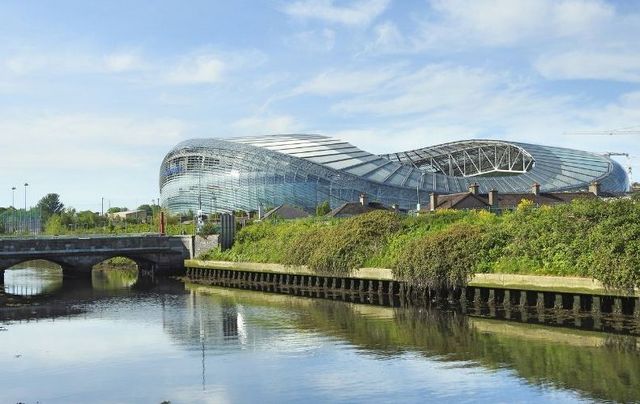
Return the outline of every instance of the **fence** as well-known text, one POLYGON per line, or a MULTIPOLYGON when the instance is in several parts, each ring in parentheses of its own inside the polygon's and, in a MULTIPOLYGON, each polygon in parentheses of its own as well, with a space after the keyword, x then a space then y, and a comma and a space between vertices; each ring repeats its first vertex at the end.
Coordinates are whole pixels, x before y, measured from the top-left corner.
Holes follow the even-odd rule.
POLYGON ((33 208, 27 211, 23 209, 17 210, 11 208, 0 214, 0 234, 41 234, 43 225, 42 220, 41 209, 33 208))

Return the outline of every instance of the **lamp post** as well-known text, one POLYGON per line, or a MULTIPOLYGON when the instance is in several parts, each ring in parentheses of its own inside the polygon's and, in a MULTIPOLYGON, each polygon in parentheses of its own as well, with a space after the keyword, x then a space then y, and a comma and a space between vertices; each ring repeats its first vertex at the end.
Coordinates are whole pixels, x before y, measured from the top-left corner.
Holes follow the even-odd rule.
POLYGON ((12 217, 11 224, 12 228, 12 232, 15 232, 16 224, 17 218, 16 220, 15 200, 15 192, 16 188, 14 185, 11 189, 12 191, 12 217))
POLYGON ((26 181, 24 184, 24 207, 26 213, 27 207, 27 188, 29 185, 26 181))
MULTIPOLYGON (((26 181, 24 184, 24 229, 29 229, 29 222, 28 224, 29 218, 27 215, 27 188, 29 184, 26 181)), ((27 230, 27 234, 28 232, 28 230, 27 230)))
POLYGON ((420 200, 419 186, 420 186, 423 181, 423 177, 427 173, 423 171, 420 177, 420 181, 417 182, 416 187, 417 200, 416 211, 416 215, 418 215, 421 207, 420 200))

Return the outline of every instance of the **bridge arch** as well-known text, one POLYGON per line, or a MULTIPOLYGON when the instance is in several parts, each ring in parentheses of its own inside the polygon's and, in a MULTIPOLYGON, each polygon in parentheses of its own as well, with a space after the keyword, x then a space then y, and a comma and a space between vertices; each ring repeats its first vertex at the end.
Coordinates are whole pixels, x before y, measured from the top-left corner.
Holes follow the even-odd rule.
POLYGON ((39 259, 35 260, 31 259, 24 259, 22 261, 2 270, 2 281, 0 285, 0 289, 7 295, 30 296, 46 294, 50 294, 62 288, 63 280, 63 271, 61 265, 51 260, 39 259))
POLYGON ((56 265, 62 269, 63 269, 64 263, 63 261, 52 258, 20 258, 6 259, 0 260, 0 271, 9 270, 17 266, 32 262, 36 263, 39 262, 45 262, 56 265))

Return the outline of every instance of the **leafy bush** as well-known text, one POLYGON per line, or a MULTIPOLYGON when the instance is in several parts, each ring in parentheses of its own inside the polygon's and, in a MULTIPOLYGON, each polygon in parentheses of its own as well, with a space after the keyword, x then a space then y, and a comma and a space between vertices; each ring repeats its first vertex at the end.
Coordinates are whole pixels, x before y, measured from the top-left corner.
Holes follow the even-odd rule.
POLYGON ((626 288, 640 287, 640 202, 630 199, 604 201, 597 199, 580 199, 568 204, 537 208, 530 202, 522 202, 514 212, 497 215, 484 211, 440 211, 418 217, 400 216, 391 212, 377 211, 346 219, 308 218, 275 223, 264 222, 244 227, 238 234, 233 248, 224 252, 213 250, 203 258, 239 261, 269 262, 307 266, 320 273, 345 274, 358 267, 368 266, 393 268, 397 276, 417 284, 435 287, 452 287, 464 284, 470 273, 483 272, 594 277, 609 287, 626 288))
POLYGON ((385 211, 375 211, 367 214, 357 216, 346 219, 338 225, 321 227, 317 229, 311 234, 302 234, 296 237, 289 246, 284 264, 307 265, 316 272, 334 274, 347 274, 354 269, 362 266, 368 258, 384 247, 390 237, 401 229, 401 217, 397 214, 385 211))
POLYGON ((465 285, 470 277, 474 272, 479 261, 477 253, 482 250, 487 236, 479 226, 470 226, 463 223, 456 223, 439 232, 428 234, 421 238, 416 239, 406 245, 403 254, 398 257, 394 267, 394 276, 419 286, 431 289, 447 289, 460 287, 465 285))
POLYGON ((316 216, 323 216, 329 213, 331 210, 329 203, 329 201, 324 201, 316 207, 316 216))

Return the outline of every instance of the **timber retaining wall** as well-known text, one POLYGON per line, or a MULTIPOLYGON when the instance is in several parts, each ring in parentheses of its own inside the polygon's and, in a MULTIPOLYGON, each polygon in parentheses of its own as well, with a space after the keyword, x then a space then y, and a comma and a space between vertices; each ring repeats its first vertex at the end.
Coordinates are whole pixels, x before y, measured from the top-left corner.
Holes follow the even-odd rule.
POLYGON ((185 260, 186 276, 194 282, 199 283, 283 293, 292 293, 317 297, 321 294, 354 295, 355 301, 374 302, 381 304, 391 304, 398 299, 402 305, 439 300, 459 303, 464 310, 467 305, 485 305, 489 311, 497 306, 509 316, 510 309, 529 308, 540 310, 552 309, 569 311, 576 315, 587 313, 595 318, 603 314, 624 315, 640 318, 640 298, 636 290, 632 293, 607 289, 599 282, 592 279, 502 274, 476 274, 466 287, 453 290, 434 290, 416 287, 407 282, 395 279, 390 268, 363 268, 355 270, 347 276, 318 274, 303 266, 298 267, 276 264, 215 261, 185 260))

